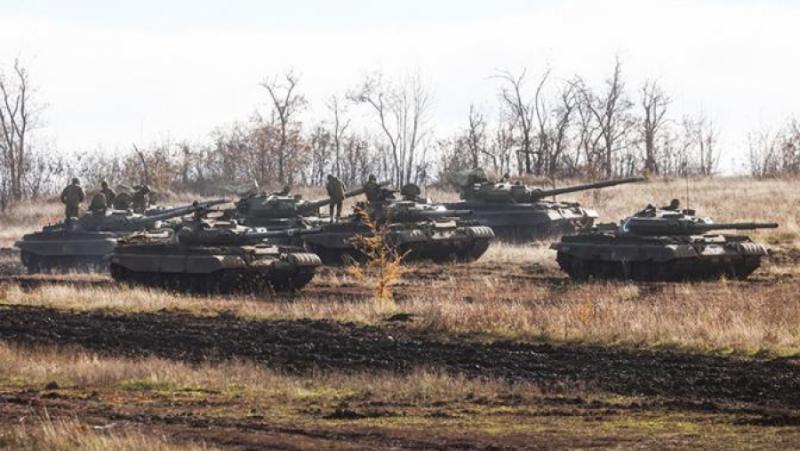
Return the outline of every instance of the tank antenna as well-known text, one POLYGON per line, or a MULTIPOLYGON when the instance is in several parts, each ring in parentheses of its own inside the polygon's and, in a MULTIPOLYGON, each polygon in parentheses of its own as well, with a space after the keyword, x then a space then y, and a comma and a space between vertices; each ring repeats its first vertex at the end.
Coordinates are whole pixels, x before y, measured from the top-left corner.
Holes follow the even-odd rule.
POLYGON ((690 196, 689 179, 688 164, 685 173, 686 194, 686 208, 684 209, 690 209, 690 196))

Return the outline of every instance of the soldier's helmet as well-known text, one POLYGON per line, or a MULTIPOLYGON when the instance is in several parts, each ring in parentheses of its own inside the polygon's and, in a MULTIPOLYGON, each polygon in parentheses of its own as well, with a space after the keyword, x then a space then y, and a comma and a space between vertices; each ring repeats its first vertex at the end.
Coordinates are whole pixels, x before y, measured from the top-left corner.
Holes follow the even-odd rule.
POLYGON ((80 181, 79 178, 75 177, 73 177, 71 183, 74 185, 80 185, 80 181))
POLYGON ((105 189, 106 188, 108 187, 108 182, 106 180, 102 180, 101 183, 101 187, 105 189))
POLYGON ((368 181, 372 182, 376 182, 376 176, 374 174, 370 174, 368 178, 368 181))

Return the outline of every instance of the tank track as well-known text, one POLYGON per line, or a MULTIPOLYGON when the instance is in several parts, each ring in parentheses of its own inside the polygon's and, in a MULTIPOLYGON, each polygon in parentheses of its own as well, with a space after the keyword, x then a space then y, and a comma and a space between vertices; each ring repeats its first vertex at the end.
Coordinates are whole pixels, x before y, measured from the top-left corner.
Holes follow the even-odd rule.
POLYGON ((20 255, 22 263, 26 268, 29 274, 45 273, 96 272, 107 272, 109 268, 108 261, 103 257, 59 256, 45 257, 23 251, 20 255))
POLYGON ((211 274, 164 273, 156 272, 135 272, 123 267, 112 263, 110 267, 111 276, 118 282, 136 285, 140 285, 172 291, 205 294, 235 294, 239 293, 256 294, 275 292, 289 292, 300 290, 312 280, 315 271, 313 267, 300 267, 290 271, 274 270, 263 271, 247 270, 224 270, 211 274))
POLYGON ((626 263, 600 260, 585 260, 558 251, 557 258, 559 265, 572 279, 579 280, 597 279, 606 280, 663 281, 708 280, 718 279, 724 276, 733 279, 745 279, 760 266, 761 256, 743 256, 731 262, 715 262, 699 259, 686 259, 661 262, 647 261, 626 263))

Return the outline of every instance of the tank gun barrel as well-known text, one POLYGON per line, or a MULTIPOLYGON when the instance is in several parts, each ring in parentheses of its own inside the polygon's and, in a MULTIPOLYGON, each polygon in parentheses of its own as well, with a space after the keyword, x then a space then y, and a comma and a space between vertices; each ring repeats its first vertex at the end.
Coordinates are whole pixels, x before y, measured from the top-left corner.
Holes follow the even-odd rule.
POLYGON ((228 199, 213 199, 207 201, 199 202, 195 202, 190 205, 172 208, 164 212, 141 217, 133 219, 130 221, 136 224, 147 225, 153 224, 158 221, 166 220, 192 214, 205 213, 214 206, 227 203, 228 199))
POLYGON ((747 223, 706 223, 708 224, 699 223, 693 224, 688 228, 693 231, 695 230, 699 232, 719 230, 752 230, 759 229, 778 228, 778 223, 763 223, 749 222, 747 223))
POLYGON ((314 227, 312 228, 295 228, 258 232, 253 232, 242 235, 245 240, 249 242, 257 242, 271 238, 282 238, 300 236, 321 232, 322 228, 314 227))
POLYGON ((750 230, 772 228, 778 227, 778 223, 757 223, 753 222, 745 223, 715 223, 693 222, 669 221, 656 220, 648 218, 644 219, 640 218, 632 218, 624 223, 623 228, 630 232, 643 235, 669 235, 674 234, 687 235, 702 234, 708 232, 719 230, 750 230))
POLYGON ((610 180, 586 184, 537 191, 532 193, 531 196, 534 201, 542 199, 546 197, 567 193, 610 187, 625 184, 640 182, 646 180, 644 177, 629 177, 631 178, 626 178, 610 180))
MULTIPOLYGON (((305 210, 310 211, 317 210, 322 207, 330 203, 330 196, 322 199, 305 203, 302 207, 305 210)), ((366 189, 363 187, 346 192, 344 195, 345 198, 353 197, 365 193, 366 189)), ((386 181, 378 184, 379 187, 383 187, 388 186, 390 182, 386 181)))

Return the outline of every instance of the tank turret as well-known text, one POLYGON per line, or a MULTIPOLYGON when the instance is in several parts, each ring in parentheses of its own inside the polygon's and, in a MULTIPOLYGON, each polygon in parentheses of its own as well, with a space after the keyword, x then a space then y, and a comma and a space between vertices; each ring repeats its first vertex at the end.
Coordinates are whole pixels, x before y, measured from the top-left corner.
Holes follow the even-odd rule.
POLYGON ((472 212, 469 218, 481 224, 492 228, 499 240, 514 242, 525 242, 558 237, 591 229, 598 214, 595 210, 583 207, 576 202, 559 202, 545 199, 551 196, 636 182, 645 180, 639 177, 610 180, 551 189, 533 188, 520 183, 514 183, 506 181, 499 182, 491 181, 481 169, 453 174, 449 177, 452 183, 460 188, 461 201, 445 203, 446 208, 453 210, 468 210, 472 212))
MULTIPOLYGON (((314 217, 318 216, 320 208, 330 203, 330 197, 312 201, 305 200, 300 197, 281 193, 272 194, 259 194, 243 198, 236 202, 236 209, 226 212, 229 218, 235 218, 250 226, 265 226, 271 228, 291 228, 297 225, 295 219, 305 217, 314 217)), ((345 192, 345 199, 365 193, 364 187, 345 192)), ((379 186, 386 186, 389 182, 383 182, 379 186)))
POLYGON ((628 178, 618 179, 551 189, 533 188, 523 184, 506 182, 494 183, 488 181, 471 185, 463 186, 461 190, 461 197, 466 200, 473 199, 501 203, 530 203, 537 202, 551 196, 595 189, 605 188, 625 184, 640 182, 646 180, 640 176, 628 178))

